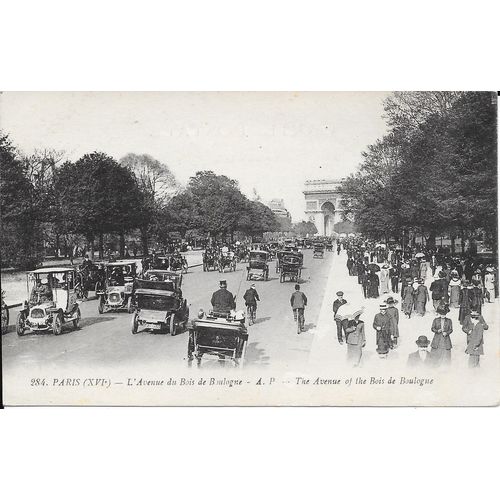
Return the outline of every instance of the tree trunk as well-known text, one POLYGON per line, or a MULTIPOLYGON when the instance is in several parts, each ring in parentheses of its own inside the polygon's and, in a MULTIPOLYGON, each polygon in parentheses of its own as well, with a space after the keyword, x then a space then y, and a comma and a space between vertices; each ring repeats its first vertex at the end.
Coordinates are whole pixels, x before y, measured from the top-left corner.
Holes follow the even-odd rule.
POLYGON ((55 250, 56 258, 57 260, 60 256, 60 237, 59 233, 56 233, 55 238, 55 250))
POLYGON ((435 231, 431 231, 426 243, 427 243, 427 249, 431 249, 436 247, 436 233, 435 231))
POLYGON ((451 235, 453 236, 450 236, 451 248, 451 254, 454 255, 455 253, 455 235, 451 235))
POLYGON ((125 247, 125 234, 122 230, 120 233, 119 248, 120 258, 124 259, 125 247))
POLYGON ((140 228, 142 250, 143 256, 147 256, 149 252, 148 243, 148 238, 147 227, 145 226, 140 228))
POLYGON ((99 234, 99 258, 102 259, 104 258, 104 247, 103 238, 103 234, 101 231, 99 234))
POLYGON ((89 257, 92 261, 94 258, 94 236, 92 235, 87 238, 89 247, 89 257))

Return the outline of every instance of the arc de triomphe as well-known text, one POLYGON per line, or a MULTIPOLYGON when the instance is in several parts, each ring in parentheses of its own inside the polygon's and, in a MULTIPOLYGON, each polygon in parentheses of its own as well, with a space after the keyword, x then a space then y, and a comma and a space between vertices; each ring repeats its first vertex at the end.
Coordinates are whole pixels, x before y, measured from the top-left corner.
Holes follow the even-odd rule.
POLYGON ((341 195, 338 192, 342 180, 320 179, 322 180, 306 180, 303 193, 305 197, 306 207, 305 214, 307 220, 313 222, 318 230, 318 235, 323 236, 331 236, 334 230, 334 225, 342 221, 341 195))

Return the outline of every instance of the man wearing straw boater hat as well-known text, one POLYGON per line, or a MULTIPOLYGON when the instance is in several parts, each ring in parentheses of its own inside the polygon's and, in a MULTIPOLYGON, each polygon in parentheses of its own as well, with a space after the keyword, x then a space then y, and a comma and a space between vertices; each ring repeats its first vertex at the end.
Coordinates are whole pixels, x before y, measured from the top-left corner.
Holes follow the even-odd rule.
POLYGON ((387 354, 392 347, 392 344, 390 336, 390 319, 387 313, 387 305, 383 302, 380 306, 380 312, 375 315, 373 323, 373 327, 376 332, 376 336, 377 352, 381 358, 387 357, 387 354))
POLYGON ((428 348, 430 342, 426 336, 422 335, 417 338, 416 343, 419 349, 408 356, 407 365, 409 367, 415 368, 416 367, 421 367, 425 365, 429 365, 431 357, 428 348))

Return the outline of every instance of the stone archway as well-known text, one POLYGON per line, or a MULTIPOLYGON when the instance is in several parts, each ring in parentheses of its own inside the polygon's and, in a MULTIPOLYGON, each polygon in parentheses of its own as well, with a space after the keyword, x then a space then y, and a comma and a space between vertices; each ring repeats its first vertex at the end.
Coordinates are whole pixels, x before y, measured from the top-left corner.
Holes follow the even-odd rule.
POLYGON ((323 214, 323 228, 322 234, 326 236, 331 236, 333 232, 333 228, 335 221, 335 207, 332 202, 328 201, 321 205, 321 210, 323 214))

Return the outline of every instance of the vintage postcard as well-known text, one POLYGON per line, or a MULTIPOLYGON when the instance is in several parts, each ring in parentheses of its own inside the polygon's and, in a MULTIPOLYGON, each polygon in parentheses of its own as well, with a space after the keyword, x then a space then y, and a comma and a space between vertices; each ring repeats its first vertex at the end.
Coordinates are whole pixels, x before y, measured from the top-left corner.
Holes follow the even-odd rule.
POLYGON ((268 406, 492 406, 500 403, 500 303, 498 285, 497 92, 387 92, 5 92, 0 94, 0 170, 2 330, 1 355, 4 405, 268 406))

